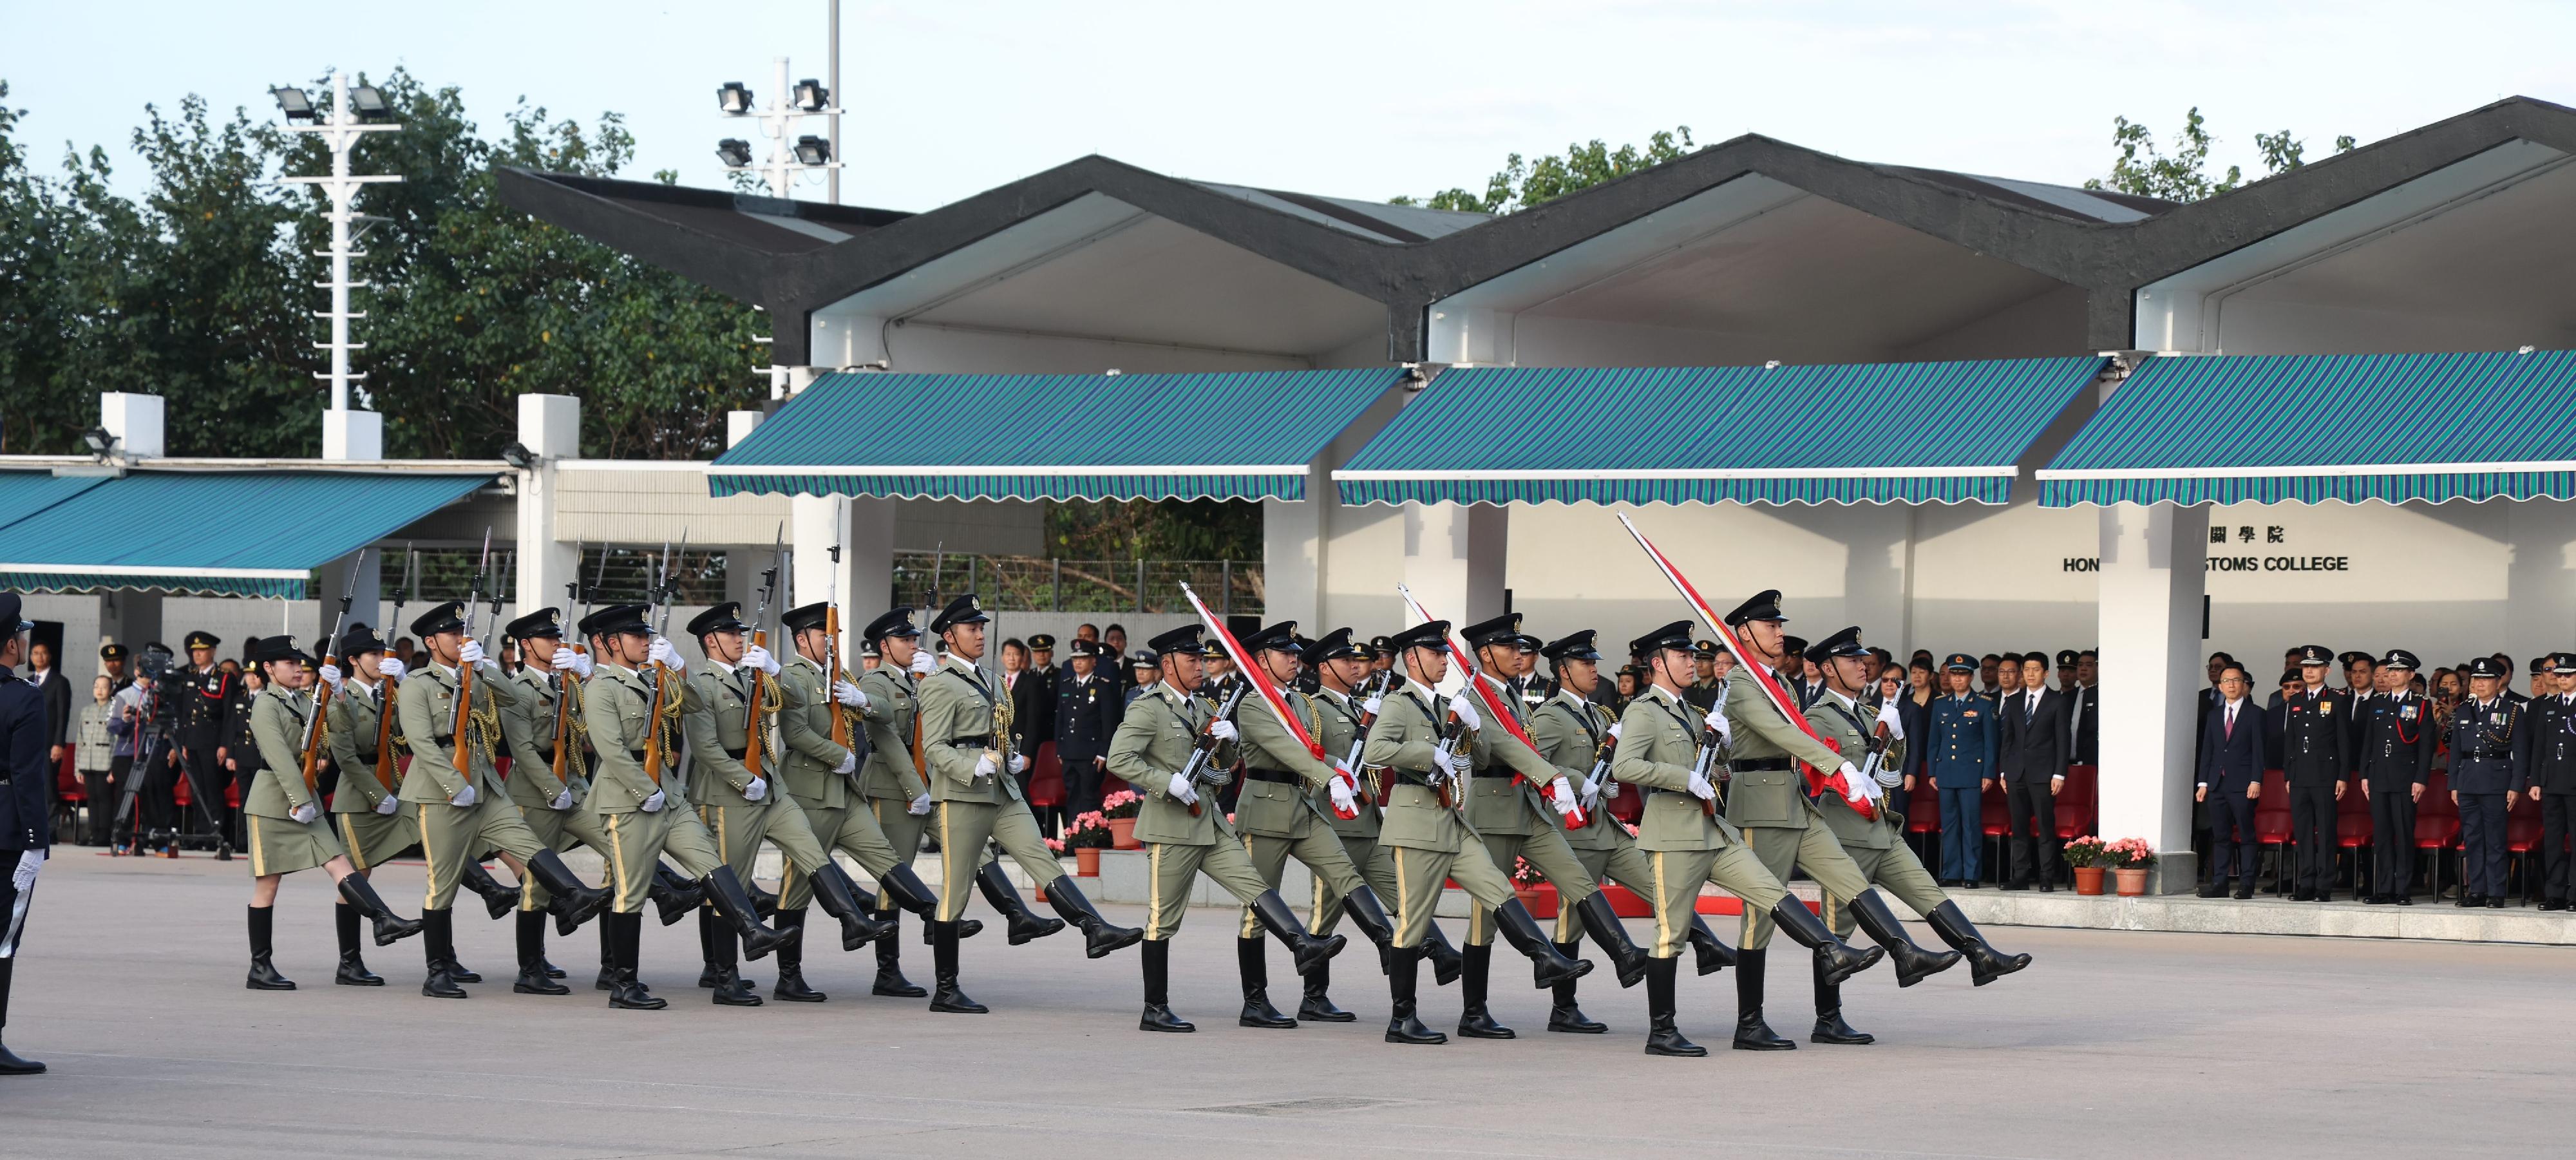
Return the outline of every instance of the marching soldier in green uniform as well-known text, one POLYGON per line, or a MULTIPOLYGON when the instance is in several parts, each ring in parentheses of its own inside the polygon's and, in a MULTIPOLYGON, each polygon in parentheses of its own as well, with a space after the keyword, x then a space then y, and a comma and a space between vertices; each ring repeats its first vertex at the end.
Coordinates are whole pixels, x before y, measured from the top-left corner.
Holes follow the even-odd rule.
MULTIPOLYGON (((825 630, 828 605, 817 603, 784 612, 780 624, 791 636, 794 652, 775 678, 783 704, 776 715, 782 750, 776 760, 780 781, 825 851, 842 850, 879 882, 879 946, 896 942, 895 912, 905 909, 926 921, 935 916, 936 900, 909 864, 916 845, 897 852, 855 786, 861 763, 850 747, 832 740, 837 727, 846 738, 853 719, 877 707, 874 699, 824 665, 831 660, 832 638, 825 630)), ((821 1002, 827 997, 806 984, 800 970, 806 904, 814 892, 812 879, 790 867, 782 873, 778 918, 789 940, 778 949, 779 982, 772 993, 784 1001, 821 1002)))
POLYGON ((1012 946, 1057 932, 1069 921, 1085 933, 1087 957, 1100 958, 1144 938, 1143 931, 1110 925, 1074 884, 1049 850, 1016 778, 1029 759, 1011 751, 1011 698, 993 687, 973 663, 985 653, 987 616, 974 593, 952 599, 929 626, 948 646, 947 662, 918 684, 916 733, 929 770, 943 874, 938 915, 932 924, 936 989, 929 1007, 944 1013, 985 1013, 988 1009, 964 994, 958 983, 960 923, 972 882, 1007 919, 1012 946), (996 863, 978 866, 988 841, 996 843, 1038 883, 1062 921, 1033 914, 996 863))
MULTIPOLYGON (((1533 961, 1535 984, 1544 989, 1589 972, 1589 961, 1569 958, 1545 937, 1490 857, 1460 856, 1482 840, 1460 811, 1471 770, 1508 759, 1543 767, 1538 758, 1514 741, 1506 748, 1520 752, 1506 758, 1484 730, 1472 695, 1452 700, 1435 692, 1449 670, 1446 621, 1431 621, 1389 639, 1408 677, 1383 697, 1381 711, 1363 748, 1363 765, 1392 778, 1380 841, 1392 849, 1395 866, 1397 947, 1388 968, 1394 1003, 1386 1038, 1390 1043, 1446 1043, 1446 1036, 1426 1029, 1416 1015, 1416 969, 1445 881, 1453 879, 1493 916, 1492 923, 1505 940, 1533 961)), ((1483 993, 1463 994, 1464 1009, 1461 1033, 1475 1036, 1493 1026, 1483 1015, 1483 993)), ((1470 977, 1482 978, 1483 964, 1470 961, 1470 977)))
MULTIPOLYGON (((386 737, 382 725, 385 705, 395 696, 394 684, 404 673, 403 663, 387 655, 377 634, 364 624, 351 625, 343 634, 338 651, 350 667, 336 695, 327 699, 327 740, 340 775, 329 806, 339 837, 356 874, 361 878, 417 841, 416 807, 400 800, 396 791, 400 736, 386 737)), ((359 910, 343 901, 334 909, 341 959, 333 981, 338 985, 383 986, 385 981, 365 966, 359 943, 359 910)))
MULTIPOLYGON (((804 875, 819 906, 841 923, 843 950, 853 951, 891 932, 869 913, 877 899, 858 887, 831 858, 796 801, 774 791, 778 757, 767 718, 785 703, 780 689, 760 677, 776 677, 783 669, 762 646, 747 646, 737 602, 722 602, 697 615, 688 625, 708 663, 688 676, 682 725, 691 760, 686 787, 703 823, 714 833, 718 854, 740 879, 750 879, 762 841, 778 848, 786 862, 785 876, 804 875), (756 729, 763 752, 757 772, 745 764, 756 729)), ((713 1001, 719 1005, 758 1006, 763 1000, 740 975, 733 943, 712 911, 701 911, 701 927, 716 978, 713 1001)), ((791 943, 797 937, 791 928, 782 932, 791 943)))
MULTIPOLYGON (((1382 706, 1380 695, 1393 684, 1375 670, 1372 651, 1352 641, 1352 629, 1340 628, 1326 634, 1306 650, 1306 665, 1317 674, 1318 688, 1314 696, 1323 727, 1321 739, 1329 756, 1348 758, 1382 706)), ((1382 903, 1395 895, 1395 876, 1392 848, 1379 842, 1382 814, 1375 780, 1363 769, 1357 815, 1346 819, 1330 809, 1329 791, 1316 791, 1311 798, 1342 842, 1348 856, 1382 903)), ((1425 947, 1438 985, 1453 983, 1463 972, 1463 957, 1435 921, 1427 928, 1425 947)), ((1331 934, 1341 916, 1341 899, 1320 874, 1314 880, 1309 926, 1317 936, 1331 934)), ((1299 1019, 1332 1017, 1309 1014, 1309 1009, 1331 1012, 1328 969, 1308 977, 1299 1019)))
MULTIPOLYGON (((1393 930, 1379 900, 1352 861, 1330 820, 1360 810, 1358 773, 1344 763, 1345 750, 1330 749, 1320 697, 1295 690, 1305 652, 1295 635, 1295 622, 1281 622, 1237 639, 1246 652, 1245 666, 1259 666, 1279 690, 1306 735, 1327 748, 1320 761, 1265 707, 1253 705, 1249 695, 1234 715, 1245 779, 1234 820, 1257 875, 1275 893, 1290 855, 1306 866, 1323 889, 1329 889, 1362 932, 1385 954, 1392 951, 1393 930)), ((1318 963, 1306 975, 1305 995, 1296 1020, 1273 1010, 1267 999, 1266 947, 1259 915, 1247 908, 1238 933, 1238 957, 1245 1001, 1239 1021, 1245 1026, 1290 1027, 1299 1019, 1349 1023, 1357 1017, 1332 1005, 1327 995, 1329 963, 1318 963)))
POLYGON ((709 831, 686 809, 676 809, 658 769, 648 766, 648 751, 658 745, 665 768, 676 763, 680 750, 676 723, 683 710, 682 662, 667 640, 653 635, 643 618, 646 605, 622 604, 597 610, 577 627, 590 640, 595 662, 582 694, 582 719, 596 755, 595 780, 584 804, 605 835, 610 897, 605 922, 611 923, 614 960, 609 1005, 626 1009, 664 1009, 667 1001, 651 994, 638 976, 641 911, 665 853, 700 887, 710 905, 740 938, 743 955, 754 962, 770 953, 784 937, 759 923, 757 908, 740 877, 724 862, 709 831), (640 670, 655 665, 672 686, 659 720, 655 719, 656 690, 640 670))
MULTIPOLYGON (((1560 935, 1589 934, 1610 959, 1622 988, 1633 986, 1646 976, 1646 956, 1632 941, 1604 895, 1567 842, 1563 816, 1578 807, 1574 784, 1583 777, 1583 769, 1558 769, 1497 724, 1483 734, 1494 761, 1472 771, 1466 817, 1497 869, 1508 877, 1522 858, 1557 888, 1561 908, 1573 909, 1581 921, 1560 928, 1560 935)), ((1506 613, 1462 630, 1470 648, 1476 650, 1481 671, 1473 677, 1495 693, 1495 699, 1526 733, 1529 708, 1515 680, 1500 675, 1518 673, 1520 660, 1519 613, 1506 613)), ((1480 1038, 1509 1038, 1513 1033, 1492 1019, 1485 1004, 1493 929, 1480 913, 1471 913, 1460 1034, 1480 1038)), ((1570 994, 1572 979, 1559 985, 1559 995, 1570 994)), ((1485 702, 1463 689, 1458 698, 1485 702)))
MULTIPOLYGON (((305 667, 313 662, 294 647, 291 637, 266 637, 253 659, 265 666, 269 684, 251 706, 251 737, 256 748, 242 768, 256 770, 243 801, 254 890, 247 917, 251 962, 245 985, 247 989, 292 990, 296 987, 272 966, 274 901, 285 874, 321 866, 334 880, 344 905, 372 920, 379 947, 421 932, 422 923, 395 916, 348 859, 331 826, 320 817, 324 806, 303 776, 303 761, 310 730, 313 696, 304 690, 315 677, 305 667)), ((338 686, 342 673, 325 665, 317 675, 324 686, 338 686)))
MULTIPOLYGON (((1339 952, 1345 940, 1340 936, 1313 937, 1257 871, 1241 837, 1215 800, 1233 763, 1237 728, 1200 696, 1201 626, 1192 623, 1160 634, 1147 643, 1158 658, 1162 679, 1131 702, 1110 746, 1108 771, 1131 784, 1144 799, 1134 833, 1148 851, 1151 880, 1143 953, 1144 1006, 1139 1029, 1160 1032, 1191 1032, 1196 1028, 1171 1012, 1168 996, 1169 939, 1183 920, 1195 877, 1202 871, 1244 903, 1258 929, 1266 929, 1290 948, 1302 977, 1339 952), (1207 758, 1193 767, 1193 754, 1203 748, 1207 758)), ((1248 982, 1243 1026, 1294 1027, 1296 1023, 1271 1011, 1266 1019, 1254 1019, 1254 994, 1248 982)))
MULTIPOLYGON (((914 608, 902 605, 878 617, 863 630, 865 655, 878 658, 857 684, 866 701, 858 716, 867 738, 867 755, 859 770, 858 791, 891 849, 907 864, 919 852, 934 809, 924 766, 916 751, 919 681, 935 672, 935 659, 919 642, 921 630, 913 621, 914 608)), ((878 968, 870 993, 882 997, 921 998, 930 994, 901 974, 899 938, 891 933, 874 944, 878 968)), ((988 859, 978 873, 978 884, 997 909, 1009 913, 1003 900, 1025 909, 996 861, 988 859)), ((961 919, 957 924, 959 939, 971 937, 982 929, 979 919, 961 919)), ((899 911, 887 904, 877 914, 892 930, 899 911)), ((936 908, 923 926, 924 942, 931 942, 936 908)), ((1016 925, 1013 933, 1034 937, 1016 925)))
MULTIPOLYGON (((1655 892, 1650 861, 1625 827, 1607 812, 1607 802, 1619 789, 1604 768, 1596 778, 1594 769, 1616 744, 1621 727, 1606 709, 1588 699, 1600 682, 1595 630, 1584 630, 1543 646, 1558 688, 1533 713, 1528 729, 1542 756, 1578 788, 1578 799, 1589 816, 1581 828, 1562 815, 1557 819, 1566 841, 1585 871, 1599 881, 1604 875, 1646 898, 1655 892)), ((1706 976, 1732 964, 1733 956, 1695 910, 1688 917, 1687 939, 1696 952, 1696 973, 1706 976)), ((1575 982, 1558 983, 1549 1020, 1550 1032, 1601 1033, 1607 1027, 1586 1017, 1577 1004, 1575 982)), ((1574 953, 1586 918, 1560 894, 1555 943, 1570 956, 1574 953)))
MULTIPOLYGON (((1872 892, 1854 900, 1828 894, 1823 901, 1824 913, 1837 934, 1846 938, 1856 925, 1889 951, 1902 988, 1969 958, 1977 986, 2029 965, 2029 956, 1997 953, 1950 900, 1904 842, 1904 816, 1893 809, 1894 797, 1882 801, 1873 818, 1864 818, 1836 795, 1826 794, 1816 802, 1824 822, 1870 883, 1904 901, 1927 921, 1956 952, 1931 952, 1913 943, 1885 902, 1872 892)), ((1874 657, 1861 643, 1857 625, 1815 643, 1805 653, 1809 668, 1823 673, 1825 688, 1809 706, 1809 723, 1844 754, 1869 754, 1876 725, 1885 725, 1891 735, 1880 764, 1865 772, 1885 791, 1902 786, 1903 730, 1893 703, 1870 712, 1860 701, 1874 657)), ((1873 1036, 1852 1029, 1840 1014, 1839 987, 1817 978, 1815 1042, 1872 1042, 1873 1036)))
MULTIPOLYGON (((1685 698, 1694 663, 1689 621, 1679 621, 1632 641, 1632 653, 1645 655, 1652 684, 1624 710, 1613 776, 1620 782, 1649 791, 1641 819, 1637 847, 1647 855, 1657 914, 1649 992, 1650 1031, 1647 1054, 1700 1057, 1706 1051, 1681 1035, 1677 1026, 1677 959, 1703 883, 1714 883, 1742 898, 1745 916, 1764 915, 1812 953, 1821 976, 1836 982, 1879 961, 1881 951, 1847 947, 1785 887, 1740 829, 1720 815, 1709 767, 1731 742, 1730 720, 1722 710, 1699 711, 1685 698)), ((1753 1007, 1746 1007, 1741 983, 1734 1047, 1745 1051, 1794 1048, 1763 1025, 1755 990, 1753 1007)), ((1758 969, 1760 954, 1750 949, 1740 953, 1739 970, 1758 969)))
POLYGON ((412 677, 396 706, 401 729, 414 757, 398 793, 417 807, 420 842, 428 868, 424 915, 428 971, 421 990, 426 997, 466 998, 454 975, 452 902, 463 867, 485 850, 495 848, 524 882, 532 877, 553 896, 549 906, 565 935, 596 914, 608 900, 608 892, 583 886, 552 850, 541 843, 509 800, 493 763, 502 742, 498 711, 518 698, 497 665, 486 659, 479 643, 466 637, 460 601, 431 608, 410 626, 431 659, 429 667, 412 677), (459 691, 472 673, 468 714, 458 715, 459 691))

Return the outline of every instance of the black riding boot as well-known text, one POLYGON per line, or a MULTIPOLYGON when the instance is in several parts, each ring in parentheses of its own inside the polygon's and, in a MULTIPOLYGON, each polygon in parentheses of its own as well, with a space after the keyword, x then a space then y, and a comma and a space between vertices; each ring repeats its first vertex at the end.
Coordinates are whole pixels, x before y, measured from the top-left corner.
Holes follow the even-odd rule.
POLYGON ((425 997, 442 998, 464 998, 468 995, 458 983, 453 944, 453 909, 423 910, 421 918, 424 928, 424 950, 427 972, 420 991, 425 997))
POLYGON ((1790 1050, 1796 1048, 1794 1042, 1779 1036, 1768 1027, 1763 1016, 1764 987, 1768 948, 1743 948, 1738 951, 1737 971, 1738 1014, 1733 1046, 1736 1050, 1790 1050))
MULTIPOLYGON (((1634 944, 1604 892, 1597 890, 1575 905, 1585 931, 1610 958, 1622 988, 1633 987, 1645 978, 1648 955, 1634 944)), ((1560 947, 1560 952, 1567 958, 1573 958, 1576 951, 1560 947)))
POLYGON ((1293 951, 1297 973, 1302 977, 1337 954, 1347 942, 1343 935, 1335 934, 1320 938, 1311 935, 1293 913, 1276 890, 1272 888, 1257 896, 1252 907, 1258 923, 1293 951))
POLYGON ((334 979, 335 985, 366 986, 383 986, 384 979, 370 971, 363 961, 359 937, 361 916, 356 908, 344 901, 335 904, 334 914, 339 953, 339 962, 334 979))
POLYGON ((1696 955, 1696 974, 1706 976, 1736 964, 1736 951, 1722 942, 1701 916, 1694 912, 1688 931, 1688 940, 1696 955))
MULTIPOLYGON (((617 925, 604 918, 599 928, 600 968, 593 989, 601 991, 615 991, 617 984, 618 942, 617 925)), ((616 918, 613 914, 606 918, 616 918)))
POLYGON ((1428 924, 1424 942, 1417 950, 1432 963, 1435 986, 1447 986, 1457 981, 1463 970, 1463 957, 1436 921, 1428 924))
MULTIPOLYGON (((807 909, 800 907, 779 910, 776 920, 785 938, 775 950, 778 978, 773 990, 773 996, 782 1001, 801 1002, 824 1002, 828 996, 807 984, 802 975, 801 965, 807 909)), ((884 942, 892 941, 890 931, 884 942)))
POLYGON ((2031 956, 2026 953, 2006 954, 1995 950, 1953 902, 1946 900, 1925 917, 1936 933, 1945 943, 1962 953, 1971 964, 1973 985, 1982 986, 1996 978, 2021 970, 2030 964, 2031 956))
POLYGON ((1951 951, 1932 952, 1915 943, 1875 891, 1871 891, 1848 903, 1858 927, 1890 955, 1901 989, 1959 963, 1961 954, 1951 951))
POLYGON ((1196 1026, 1175 1016, 1168 1005, 1168 961, 1170 944, 1168 940, 1152 940, 1145 943, 1140 957, 1143 981, 1144 1005, 1139 1024, 1140 1030, 1153 1032, 1184 1033, 1194 1032, 1196 1026))
POLYGON ((474 894, 483 900, 490 918, 497 921, 516 908, 520 900, 520 889, 500 884, 479 861, 466 861, 460 869, 458 884, 461 889, 474 894))
POLYGON ((245 984, 246 989, 283 991, 297 989, 295 983, 281 975, 272 964, 273 907, 255 907, 249 907, 247 921, 251 961, 245 984))
MULTIPOLYGON (((874 945, 877 964, 877 972, 870 994, 885 997, 920 998, 928 996, 928 991, 909 981, 900 970, 900 939, 890 932, 888 937, 878 940, 874 945)), ((898 911, 880 910, 879 915, 891 929, 898 925, 898 911)), ((925 931, 933 920, 923 919, 925 931)), ((886 892, 880 891, 881 900, 889 897, 886 892)))
POLYGON ((1256 937, 1237 939, 1239 969, 1244 1003, 1238 1021, 1240 1026, 1271 1029, 1294 1029, 1297 1022, 1275 1009, 1267 998, 1266 939, 1256 937))
POLYGON ((609 914, 602 922, 610 931, 615 950, 614 984, 609 1001, 611 1008, 653 1010, 668 1007, 668 1001, 650 993, 639 977, 640 938, 643 918, 641 912, 609 914))
POLYGON ((353 874, 343 877, 338 886, 340 897, 359 914, 372 920, 375 944, 382 946, 422 933, 423 925, 419 920, 401 918, 395 915, 376 893, 366 878, 353 874))
POLYGON ((1051 906, 1062 919, 1082 931, 1085 937, 1087 958, 1098 959, 1143 940, 1143 930, 1110 924, 1067 875, 1060 877, 1047 885, 1046 896, 1051 906))
POLYGON ((1325 962, 1303 978, 1301 1003, 1296 1017, 1298 1021, 1341 1022, 1354 1022, 1357 1018, 1354 1014, 1335 1005, 1329 996, 1330 978, 1330 965, 1325 962))
POLYGON ((826 913, 840 922, 842 930, 842 944, 845 951, 854 951, 875 940, 895 934, 894 927, 877 919, 870 911, 875 900, 871 895, 864 905, 859 899, 862 893, 837 863, 828 861, 810 876, 815 902, 826 913))
POLYGON ((1015 946, 1059 932, 1066 925, 1060 920, 1036 915, 1004 872, 999 861, 984 864, 975 875, 978 888, 987 902, 1007 919, 1009 945, 1015 946))
POLYGON ((1516 897, 1493 912, 1497 930, 1513 948, 1531 959, 1534 969, 1535 987, 1550 990, 1558 983, 1582 977, 1593 968, 1588 960, 1569 958, 1542 934, 1534 919, 1516 897))
POLYGON ((784 937, 776 931, 760 924, 757 907, 741 881, 730 868, 720 866, 701 882, 716 912, 740 938, 745 961, 756 961, 768 955, 784 937))
POLYGON ((746 884, 746 892, 752 903, 754 913, 758 918, 765 919, 774 917, 779 899, 777 894, 764 889, 754 881, 746 884))
POLYGON ((1378 950, 1382 961, 1391 956, 1394 949, 1395 930, 1379 899, 1371 888, 1363 885, 1342 899, 1341 910, 1378 950))
MULTIPOLYGON (((1591 1019, 1577 1006, 1577 983, 1571 979, 1553 985, 1553 1000, 1547 1027, 1552 1032, 1591 1034, 1603 1033, 1607 1030, 1606 1025, 1591 1019)), ((1570 958, 1579 952, 1579 943, 1556 944, 1559 953, 1570 958)))
POLYGON ((513 985, 514 994, 560 995, 569 994, 569 988, 547 976, 544 951, 546 914, 542 911, 519 911, 516 927, 516 940, 519 974, 513 985))
POLYGON ((763 1005, 764 1000, 741 976, 739 966, 739 948, 733 938, 718 930, 712 944, 714 956, 710 966, 716 984, 711 989, 711 1002, 715 1005, 750 1007, 763 1005))
POLYGON ((661 924, 667 926, 681 921, 704 903, 706 895, 700 885, 686 878, 667 865, 657 863, 652 884, 648 889, 648 896, 658 909, 661 924))
POLYGON ((1876 948, 1856 949, 1841 941, 1796 896, 1787 896, 1772 909, 1772 917, 1782 933, 1813 952, 1823 967, 1827 981, 1839 984, 1850 976, 1875 964, 1885 953, 1876 948))
POLYGON ((552 849, 541 849, 525 863, 529 873, 550 896, 546 910, 555 916, 558 933, 568 937, 607 906, 610 898, 609 890, 586 887, 565 865, 552 849))
POLYGON ((1461 978, 1462 1011, 1457 1030, 1461 1037, 1483 1039, 1513 1039, 1517 1033, 1493 1019, 1488 1009, 1488 990, 1492 945, 1471 945, 1464 948, 1464 968, 1461 978))
POLYGON ((879 914, 889 914, 898 910, 909 912, 926 922, 936 916, 937 895, 928 888, 908 864, 896 864, 879 877, 879 914))
POLYGON ((990 1010, 962 993, 958 983, 959 961, 957 923, 933 921, 929 926, 933 937, 935 988, 929 1009, 936 1012, 981 1014, 990 1010))
POLYGON ((718 943, 733 936, 723 930, 723 916, 712 910, 702 910, 699 915, 699 929, 702 969, 695 985, 703 989, 714 989, 720 984, 720 973, 718 969, 718 943))
POLYGON ((1830 1045, 1866 1045, 1874 1042, 1874 1036, 1851 1027, 1841 1016, 1840 984, 1827 981, 1825 967, 1820 961, 1813 966, 1815 997, 1816 1019, 1810 1038, 1811 1043, 1830 1045))
MULTIPOLYGON (((0 1075, 21 1075, 42 1074, 47 1066, 40 1062, 25 1059, 14 1054, 4 1044, 0 1044, 0 1075)), ((0 958, 0 1029, 5 1029, 9 995, 14 967, 14 958, 0 958)))
POLYGON ((1419 1021, 1417 1009, 1418 991, 1418 966, 1425 953, 1421 948, 1395 948, 1388 957, 1387 970, 1391 999, 1391 1013, 1385 1036, 1386 1042, 1406 1044, 1441 1044, 1446 1042, 1446 1035, 1429 1029, 1419 1021))
POLYGON ((1677 991, 1678 957, 1650 960, 1647 977, 1650 1029, 1644 1052, 1649 1055, 1691 1057, 1706 1056, 1707 1049, 1685 1038, 1677 1029, 1677 991))

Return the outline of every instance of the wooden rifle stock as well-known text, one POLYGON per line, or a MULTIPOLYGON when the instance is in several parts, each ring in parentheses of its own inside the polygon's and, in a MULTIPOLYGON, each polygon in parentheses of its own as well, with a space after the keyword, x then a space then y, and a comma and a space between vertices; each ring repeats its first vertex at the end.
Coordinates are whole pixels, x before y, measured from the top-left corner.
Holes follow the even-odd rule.
MULTIPOLYGON (((313 719, 307 723, 304 752, 301 764, 301 774, 309 798, 319 801, 317 766, 326 731, 326 718, 330 687, 321 680, 318 671, 314 674, 315 692, 313 719)), ((337 667, 343 658, 331 656, 324 659, 322 667, 337 667)))
MULTIPOLYGON (((827 683, 835 685, 843 681, 840 653, 840 630, 837 605, 828 605, 825 614, 828 652, 827 683)), ((842 707, 836 698, 830 702, 832 706, 830 740, 837 746, 847 750, 850 746, 850 726, 842 707)))
POLYGON ((652 667, 655 677, 655 694, 647 720, 648 728, 644 769, 649 779, 657 786, 663 782, 663 771, 667 758, 663 743, 664 732, 661 723, 669 693, 670 671, 664 663, 656 662, 652 667))
POLYGON ((558 670, 556 674, 557 688, 553 754, 551 771, 559 783, 569 784, 566 775, 571 740, 571 715, 569 705, 572 698, 578 695, 579 685, 570 673, 558 670))
POLYGON ((392 748, 393 725, 396 713, 396 697, 398 682, 384 677, 381 682, 385 691, 384 703, 380 715, 377 740, 378 756, 374 773, 380 783, 389 794, 396 790, 400 772, 392 748))
MULTIPOLYGON (((761 776, 762 750, 761 708, 768 678, 764 670, 753 669, 747 710, 747 733, 743 765, 750 776, 756 779, 761 776)), ((752 634, 753 647, 766 649, 767 637, 765 630, 754 630, 752 634)))
POLYGON ((469 728, 471 724, 471 711, 474 674, 479 665, 460 665, 454 729, 455 745, 455 767, 460 777, 471 783, 472 778, 469 728))

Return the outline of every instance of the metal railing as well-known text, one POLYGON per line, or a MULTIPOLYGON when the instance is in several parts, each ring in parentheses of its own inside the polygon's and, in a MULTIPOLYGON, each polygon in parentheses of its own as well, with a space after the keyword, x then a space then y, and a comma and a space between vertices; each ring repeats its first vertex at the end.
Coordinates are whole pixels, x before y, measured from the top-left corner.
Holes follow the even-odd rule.
POLYGON ((1186 611, 1189 606, 1179 587, 1186 582, 1218 613, 1258 614, 1265 610, 1263 568, 1258 561, 1077 560, 1060 558, 901 551, 894 554, 894 589, 898 599, 926 607, 968 591, 978 593, 985 605, 998 611, 1100 613, 1135 612, 1158 613, 1186 611))

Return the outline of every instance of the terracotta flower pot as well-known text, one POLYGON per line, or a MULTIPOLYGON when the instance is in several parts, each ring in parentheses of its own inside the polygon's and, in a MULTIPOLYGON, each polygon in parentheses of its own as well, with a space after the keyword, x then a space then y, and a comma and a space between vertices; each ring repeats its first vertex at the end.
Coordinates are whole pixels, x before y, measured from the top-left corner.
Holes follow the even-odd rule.
POLYGON ((1132 850, 1141 848, 1141 844, 1134 838, 1134 830, 1137 822, 1136 818, 1114 818, 1106 820, 1112 835, 1112 848, 1122 850, 1132 850))
POLYGON ((1077 877, 1099 877, 1101 849, 1094 847, 1077 847, 1075 851, 1077 866, 1077 877))
POLYGON ((2115 870, 2118 897, 2137 897, 2146 894, 2148 869, 2143 867, 2137 868, 2120 868, 2115 870))
POLYGON ((2073 868, 2075 883, 2075 892, 2079 895, 2098 896, 2104 894, 2104 878, 2105 868, 2100 866, 2080 866, 2073 868))

